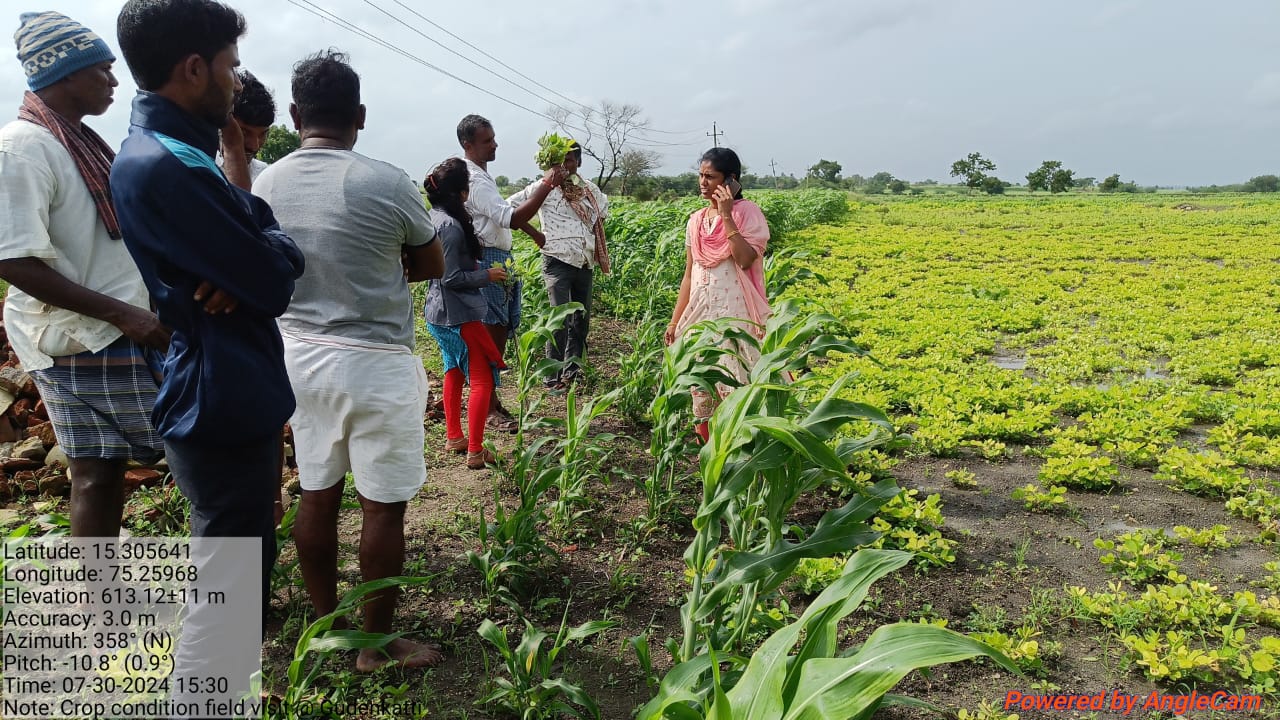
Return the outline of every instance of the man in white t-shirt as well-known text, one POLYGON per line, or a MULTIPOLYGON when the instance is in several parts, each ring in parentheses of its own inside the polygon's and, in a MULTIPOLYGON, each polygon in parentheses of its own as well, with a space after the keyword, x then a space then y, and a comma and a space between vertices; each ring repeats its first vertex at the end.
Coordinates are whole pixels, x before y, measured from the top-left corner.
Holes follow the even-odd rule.
POLYGON ((116 537, 119 533, 124 500, 123 477, 128 460, 154 461, 162 452, 162 443, 150 421, 158 387, 143 355, 143 348, 166 349, 170 333, 150 310, 147 289, 123 241, 108 187, 113 150, 81 120, 103 114, 114 100, 113 54, 99 35, 56 12, 24 13, 15 40, 29 83, 18 118, 0 130, 0 276, 10 284, 4 308, 5 330, 18 358, 34 380, 47 409, 59 443, 69 458, 72 482, 70 517, 73 536, 116 537))

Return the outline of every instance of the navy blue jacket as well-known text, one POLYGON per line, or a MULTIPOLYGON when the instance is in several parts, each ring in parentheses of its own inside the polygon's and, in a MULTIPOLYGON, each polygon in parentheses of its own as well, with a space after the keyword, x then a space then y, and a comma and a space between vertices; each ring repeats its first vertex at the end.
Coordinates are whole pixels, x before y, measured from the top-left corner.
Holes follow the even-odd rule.
POLYGON ((164 374, 152 420, 163 438, 230 446, 256 441, 279 432, 296 407, 284 363, 283 346, 275 320, 286 310, 304 264, 301 251, 279 228, 266 202, 230 184, 213 160, 219 141, 217 128, 158 95, 142 92, 133 101, 132 125, 111 170, 111 190, 124 238, 149 290, 161 322, 174 329, 172 341, 163 365, 164 374), (209 315, 192 296, 204 279, 240 301, 230 314, 209 315))

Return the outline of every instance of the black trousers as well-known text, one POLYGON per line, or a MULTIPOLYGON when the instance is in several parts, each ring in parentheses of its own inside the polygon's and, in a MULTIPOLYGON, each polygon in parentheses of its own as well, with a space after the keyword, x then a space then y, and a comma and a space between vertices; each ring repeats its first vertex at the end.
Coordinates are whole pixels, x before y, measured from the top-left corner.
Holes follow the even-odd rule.
POLYGON ((574 302, 582 304, 583 310, 574 313, 561 329, 557 330, 547 348, 547 357, 559 361, 570 360, 560 378, 570 378, 578 372, 581 359, 585 357, 592 297, 593 269, 590 265, 584 268, 576 267, 553 257, 544 255, 542 273, 552 307, 574 302))

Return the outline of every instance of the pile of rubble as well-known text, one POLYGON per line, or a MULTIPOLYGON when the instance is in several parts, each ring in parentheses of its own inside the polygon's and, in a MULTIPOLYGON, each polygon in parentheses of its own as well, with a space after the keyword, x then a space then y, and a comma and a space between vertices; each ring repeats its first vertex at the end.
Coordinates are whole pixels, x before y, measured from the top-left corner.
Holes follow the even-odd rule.
MULTIPOLYGON (((71 492, 67 456, 58 446, 54 430, 33 380, 22 368, 8 341, 2 322, 0 322, 0 357, 5 358, 0 365, 0 503, 21 496, 65 497, 71 492)), ((153 485, 162 480, 165 474, 162 467, 131 467, 126 474, 126 485, 130 491, 142 485, 153 485)))

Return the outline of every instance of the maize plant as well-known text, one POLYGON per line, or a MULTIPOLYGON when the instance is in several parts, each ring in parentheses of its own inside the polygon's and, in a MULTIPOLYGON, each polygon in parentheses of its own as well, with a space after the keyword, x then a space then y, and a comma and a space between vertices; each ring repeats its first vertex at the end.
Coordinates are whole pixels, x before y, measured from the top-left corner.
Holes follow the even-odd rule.
MULTIPOLYGON (((767 324, 762 341, 732 326, 716 324, 698 338, 703 344, 723 336, 721 347, 734 347, 734 343, 756 343, 762 355, 749 374, 749 382, 726 396, 710 421, 710 437, 699 456, 699 475, 704 491, 693 523, 696 534, 684 557, 693 585, 681 610, 683 639, 677 658, 686 661, 706 651, 739 653, 760 599, 775 590, 792 575, 800 560, 850 551, 879 537, 865 521, 899 491, 891 479, 854 496, 845 506, 825 513, 809 536, 788 541, 790 510, 805 493, 848 479, 853 456, 893 437, 892 426, 880 410, 839 397, 847 380, 833 384, 810 406, 807 383, 790 380, 807 369, 808 363, 833 352, 861 354, 859 347, 826 331, 836 324, 830 316, 815 314, 800 318, 797 305, 787 300, 767 324), (872 428, 865 436, 836 440, 837 433, 857 420, 872 428)), ((705 375, 696 382, 708 383, 705 375)))
POLYGON ((745 663, 745 669, 727 689, 718 665, 721 661, 741 665, 741 660, 713 652, 698 655, 675 666, 660 683, 658 696, 638 711, 639 720, 689 719, 776 720, 822 720, 830 717, 864 720, 885 704, 927 705, 919 701, 886 693, 912 670, 984 655, 1014 674, 1019 671, 1008 658, 977 640, 935 625, 903 622, 878 627, 858 649, 837 655, 840 621, 858 609, 873 582, 911 562, 910 552, 862 549, 855 553, 846 564, 842 575, 815 599, 799 619, 772 634, 745 663))

